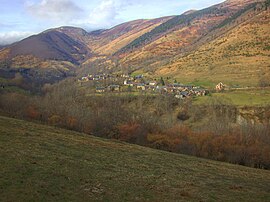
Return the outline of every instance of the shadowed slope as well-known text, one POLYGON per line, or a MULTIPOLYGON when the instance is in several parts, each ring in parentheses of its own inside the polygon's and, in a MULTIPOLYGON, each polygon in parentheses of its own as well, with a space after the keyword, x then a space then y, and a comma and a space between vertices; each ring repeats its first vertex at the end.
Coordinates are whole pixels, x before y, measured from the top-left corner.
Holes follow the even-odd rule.
POLYGON ((40 34, 32 36, 10 46, 10 56, 11 58, 15 57, 19 55, 31 55, 43 59, 52 59, 56 60, 69 61, 73 63, 77 63, 78 61, 82 60, 87 53, 87 49, 81 44, 65 34, 55 31, 47 31, 49 32, 44 32, 40 34))

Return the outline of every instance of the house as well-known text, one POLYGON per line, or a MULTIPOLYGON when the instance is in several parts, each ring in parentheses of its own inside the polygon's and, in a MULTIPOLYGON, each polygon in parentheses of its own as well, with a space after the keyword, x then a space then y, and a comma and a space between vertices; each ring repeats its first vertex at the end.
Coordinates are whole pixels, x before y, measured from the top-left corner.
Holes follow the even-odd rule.
POLYGON ((108 85, 108 90, 112 92, 119 92, 120 90, 120 86, 118 85, 110 85, 109 87, 108 85))
POLYGON ((150 81, 149 84, 151 86, 156 86, 157 84, 157 82, 155 81, 150 81))
POLYGON ((125 80, 124 83, 124 85, 131 86, 132 87, 134 85, 133 82, 129 80, 125 80))
POLYGON ((137 89, 140 90, 145 91, 146 89, 145 84, 141 83, 139 84, 137 84, 137 89))
POLYGON ((183 88, 187 90, 192 90, 194 86, 192 85, 182 85, 182 89, 183 88))
POLYGON ((153 91, 157 90, 156 89, 156 86, 147 85, 145 86, 146 90, 153 91))
POLYGON ((83 77, 82 76, 81 81, 89 81, 89 78, 87 77, 83 77))
POLYGON ((221 91, 225 89, 225 85, 221 82, 220 83, 216 85, 216 91, 221 91))
POLYGON ((96 93, 104 93, 105 92, 105 88, 103 87, 96 87, 96 93))
POLYGON ((172 84, 167 84, 169 85, 166 85, 167 92, 170 93, 174 92, 174 89, 172 84))
POLYGON ((121 77, 124 78, 128 78, 131 77, 127 74, 122 74, 121 77))
POLYGON ((173 86, 173 88, 177 89, 181 89, 183 85, 181 84, 175 83, 171 85, 173 86))
POLYGON ((143 75, 137 75, 136 77, 135 75, 135 80, 142 79, 143 77, 143 75))
POLYGON ((201 88, 198 88, 194 90, 193 93, 197 96, 204 96, 208 93, 207 92, 206 90, 201 88))
POLYGON ((178 99, 185 99, 185 98, 190 96, 190 92, 184 91, 180 92, 178 92, 174 97, 178 99))
POLYGON ((89 80, 93 80, 93 76, 94 77, 92 74, 88 74, 88 76, 87 76, 89 80))
POLYGON ((99 74, 95 75, 91 77, 93 81, 94 80, 96 81, 100 80, 104 80, 108 77, 104 74, 99 74))
POLYGON ((169 92, 168 91, 168 90, 166 86, 157 86, 156 89, 157 92, 161 93, 161 94, 169 92))
POLYGON ((183 92, 180 92, 180 97, 183 99, 189 96, 189 92, 185 91, 181 91, 183 92))
POLYGON ((96 74, 93 78, 93 80, 98 81, 96 80, 100 80, 100 77, 97 75, 96 74))

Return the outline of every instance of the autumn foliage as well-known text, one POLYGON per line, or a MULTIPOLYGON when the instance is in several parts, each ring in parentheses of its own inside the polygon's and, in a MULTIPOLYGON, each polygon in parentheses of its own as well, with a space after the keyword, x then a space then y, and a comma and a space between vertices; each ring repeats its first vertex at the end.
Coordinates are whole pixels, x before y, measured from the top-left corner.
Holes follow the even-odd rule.
POLYGON ((147 139, 149 142, 151 147, 164 150, 198 156, 199 157, 209 158, 220 161, 224 161, 237 164, 259 168, 270 169, 270 149, 269 145, 270 141, 270 127, 266 125, 264 129, 265 133, 258 133, 257 128, 250 129, 250 135, 248 136, 239 128, 235 128, 231 133, 219 135, 215 135, 209 131, 210 132, 194 132, 185 127, 175 127, 162 134, 148 134, 147 139))
POLYGON ((35 106, 30 105, 27 109, 27 117, 31 119, 38 119, 40 115, 40 114, 35 106))
POLYGON ((188 103, 178 103, 174 100, 165 96, 155 97, 140 96, 136 97, 125 96, 83 97, 77 89, 66 84, 62 86, 51 86, 49 91, 44 96, 29 97, 14 93, 0 95, 0 113, 14 117, 36 121, 40 121, 46 124, 78 131, 97 136, 106 138, 110 138, 172 152, 185 154, 259 168, 270 169, 270 135, 269 108, 264 112, 265 118, 264 122, 257 124, 250 123, 238 124, 234 123, 236 110, 235 107, 231 106, 226 102, 218 100, 206 106, 193 107, 188 103), (192 123, 203 121, 204 125, 194 128, 184 123, 188 121, 192 123))

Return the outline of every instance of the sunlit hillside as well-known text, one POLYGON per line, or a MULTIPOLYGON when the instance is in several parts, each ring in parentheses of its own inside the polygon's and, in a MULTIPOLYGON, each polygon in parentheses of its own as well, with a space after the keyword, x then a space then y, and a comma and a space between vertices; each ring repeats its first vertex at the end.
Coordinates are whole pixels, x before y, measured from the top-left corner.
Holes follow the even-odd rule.
POLYGON ((165 68, 163 67, 156 73, 160 74, 175 75, 184 80, 206 80, 215 82, 224 81, 230 84, 258 85, 258 81, 264 77, 269 75, 270 59, 269 61, 270 51, 269 47, 270 41, 269 35, 270 29, 269 25, 270 17, 269 10, 254 13, 253 9, 220 30, 219 31, 224 33, 220 36, 187 55, 175 59, 169 64, 165 68))

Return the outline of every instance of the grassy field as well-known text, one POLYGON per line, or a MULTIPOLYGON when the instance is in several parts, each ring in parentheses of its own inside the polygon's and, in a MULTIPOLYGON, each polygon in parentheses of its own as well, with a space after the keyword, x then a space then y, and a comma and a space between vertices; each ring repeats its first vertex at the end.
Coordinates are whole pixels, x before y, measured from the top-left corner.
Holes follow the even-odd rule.
POLYGON ((263 89, 259 89, 257 90, 254 89, 250 90, 241 90, 225 91, 221 93, 212 93, 210 97, 209 96, 203 97, 197 97, 195 101, 196 104, 201 104, 206 103, 212 98, 222 98, 227 100, 233 104, 239 106, 261 106, 270 105, 270 89, 266 89, 262 90, 263 89))
POLYGON ((2 77, 0 77, 0 82, 1 84, 5 84, 9 82, 9 80, 2 77))
POLYGON ((160 151, 133 145, 106 140, 70 131, 0 116, 0 201, 7 201, 270 201, 270 171, 260 170, 234 165, 160 151))
POLYGON ((17 93, 26 95, 30 95, 30 92, 19 87, 15 86, 5 86, 5 88, 0 89, 0 92, 11 93, 17 93))

